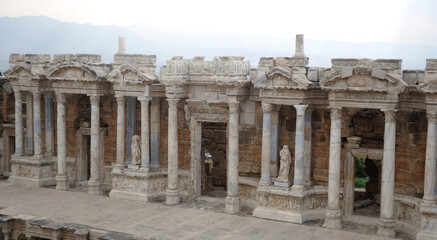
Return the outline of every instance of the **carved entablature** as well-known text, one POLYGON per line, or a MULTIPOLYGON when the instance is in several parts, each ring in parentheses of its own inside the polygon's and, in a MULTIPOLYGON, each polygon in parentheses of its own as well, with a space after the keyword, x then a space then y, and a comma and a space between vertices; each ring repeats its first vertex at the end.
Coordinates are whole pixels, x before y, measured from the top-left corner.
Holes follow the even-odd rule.
POLYGON ((229 104, 226 102, 207 102, 207 104, 204 104, 203 101, 197 101, 187 100, 189 111, 192 117, 193 116, 196 121, 207 122, 227 122, 229 117, 229 109, 228 111, 229 104))
POLYGON ((332 62, 333 66, 330 71, 327 72, 320 82, 320 86, 324 90, 339 92, 378 92, 396 96, 404 91, 407 85, 401 78, 401 71, 399 67, 401 66, 401 60, 377 60, 373 61, 368 59, 333 59, 332 62))
POLYGON ((11 80, 11 84, 14 88, 18 88, 22 90, 35 91, 42 88, 47 87, 48 83, 46 81, 46 70, 50 63, 51 55, 43 54, 11 54, 9 61, 11 66, 4 74, 7 79, 11 80))

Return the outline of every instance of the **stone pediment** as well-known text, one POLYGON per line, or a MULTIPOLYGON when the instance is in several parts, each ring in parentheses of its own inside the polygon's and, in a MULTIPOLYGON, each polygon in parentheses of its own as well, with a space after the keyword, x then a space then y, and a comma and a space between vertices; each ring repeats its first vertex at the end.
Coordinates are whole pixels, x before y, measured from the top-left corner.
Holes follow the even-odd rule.
POLYGON ((47 72, 47 77, 52 80, 59 80, 80 81, 91 82, 95 81, 99 81, 103 80, 106 75, 106 73, 102 65, 98 64, 99 65, 90 65, 78 62, 63 62, 50 68, 47 72))
POLYGON ((14 64, 13 66, 4 73, 6 77, 12 80, 29 79, 38 79, 45 78, 45 71, 43 66, 38 65, 32 66, 33 65, 26 63, 22 62, 20 63, 14 64))
POLYGON ((430 93, 432 94, 437 93, 437 59, 427 59, 426 63, 425 76, 425 81, 424 83, 419 85, 419 89, 426 93, 430 93))
POLYGON ((115 69, 110 72, 108 76, 108 81, 113 82, 111 83, 126 84, 150 84, 158 78, 156 76, 141 72, 138 68, 130 64, 124 64, 126 65, 122 65, 120 69, 115 69))
POLYGON ((375 61, 367 60, 362 62, 354 59, 350 64, 345 60, 339 63, 333 60, 333 68, 327 72, 320 82, 320 85, 323 90, 328 90, 338 92, 372 92, 385 93, 391 95, 397 95, 405 90, 407 84, 402 80, 400 69, 386 69, 389 67, 396 67, 400 65, 395 63, 389 63, 392 65, 383 65, 384 63, 375 64, 375 61))
POLYGON ((308 88, 308 86, 312 84, 306 77, 305 73, 301 72, 298 70, 293 71, 293 68, 285 67, 273 67, 271 70, 252 81, 255 87, 263 89, 290 89, 303 90, 308 88))

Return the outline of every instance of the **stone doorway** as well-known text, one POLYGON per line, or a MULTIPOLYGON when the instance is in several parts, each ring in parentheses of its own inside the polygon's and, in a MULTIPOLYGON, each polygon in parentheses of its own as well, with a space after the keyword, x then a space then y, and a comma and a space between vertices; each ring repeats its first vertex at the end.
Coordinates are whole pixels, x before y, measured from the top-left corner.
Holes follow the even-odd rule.
POLYGON ((202 138, 201 161, 201 194, 206 196, 222 198, 226 197, 227 175, 226 177, 227 161, 226 157, 227 155, 227 124, 218 122, 202 122, 202 138))
POLYGON ((380 174, 381 162, 372 160, 368 158, 365 159, 357 158, 355 160, 356 164, 355 169, 355 179, 354 202, 354 215, 371 216, 375 217, 379 217, 380 213, 380 193, 381 183, 379 178, 380 174), (367 181, 365 182, 362 188, 358 180, 362 180, 367 177, 367 181), (377 163, 380 167, 378 169, 377 163), (364 166, 359 166, 362 164, 364 166))
POLYGON ((4 132, 3 130, 2 141, 2 165, 1 163, 2 168, 0 172, 4 176, 5 176, 9 177, 11 173, 11 161, 10 163, 11 158, 15 151, 15 130, 14 125, 8 124, 3 124, 4 132))

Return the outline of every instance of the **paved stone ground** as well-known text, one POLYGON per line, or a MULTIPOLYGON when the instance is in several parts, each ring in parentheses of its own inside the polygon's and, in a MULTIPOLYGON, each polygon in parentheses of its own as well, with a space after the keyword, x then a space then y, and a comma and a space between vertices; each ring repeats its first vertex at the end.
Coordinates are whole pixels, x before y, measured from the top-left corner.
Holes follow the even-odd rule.
POLYGON ((314 239, 327 239, 331 240, 340 239, 387 239, 369 235, 347 231, 339 231, 310 226, 301 225, 226 214, 209 211, 207 204, 203 209, 186 203, 179 206, 169 206, 159 203, 146 203, 124 200, 112 199, 102 196, 94 196, 81 192, 59 191, 53 189, 21 187, 0 181, 0 214, 11 215, 28 215, 35 216, 39 219, 45 219, 58 222, 83 224, 95 229, 106 230, 131 234, 137 237, 147 239, 303 239, 307 240, 314 239))

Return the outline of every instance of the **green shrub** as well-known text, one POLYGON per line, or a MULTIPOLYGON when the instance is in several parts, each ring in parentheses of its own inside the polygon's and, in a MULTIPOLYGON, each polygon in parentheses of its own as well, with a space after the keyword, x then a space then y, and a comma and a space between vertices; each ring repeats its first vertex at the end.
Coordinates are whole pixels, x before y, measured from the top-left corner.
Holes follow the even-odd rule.
POLYGON ((368 177, 360 178, 356 177, 355 180, 355 188, 364 188, 366 186, 366 182, 368 182, 368 177))
POLYGON ((356 172, 355 177, 358 178, 363 178, 367 177, 367 175, 365 171, 365 160, 361 158, 357 158, 355 159, 356 161, 356 172))

